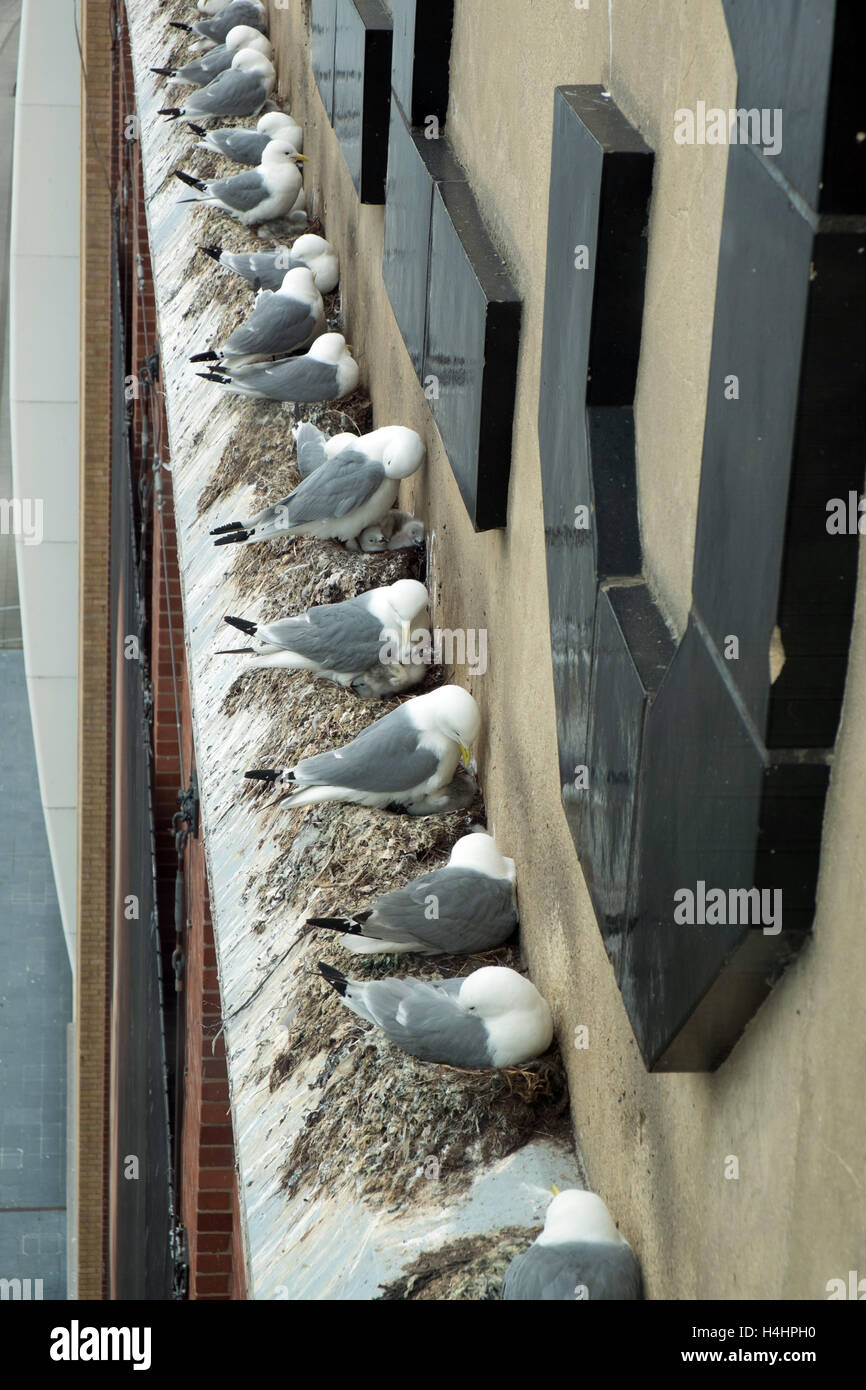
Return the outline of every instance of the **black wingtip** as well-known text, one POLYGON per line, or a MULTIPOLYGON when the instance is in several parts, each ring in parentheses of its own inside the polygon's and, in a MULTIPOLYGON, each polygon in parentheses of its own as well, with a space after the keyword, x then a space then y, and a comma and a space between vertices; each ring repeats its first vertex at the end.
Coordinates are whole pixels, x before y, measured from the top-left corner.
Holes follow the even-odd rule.
POLYGON ((200 377, 207 380, 216 382, 223 385, 227 385, 231 384, 231 379, 213 372, 202 372, 196 374, 200 377))
POLYGON ((306 926, 341 932, 354 935, 360 934, 360 928, 358 924, 350 919, 336 918, 315 918, 307 919, 306 926))
POLYGON ((245 542, 252 533, 243 529, 239 531, 234 531, 228 534, 220 536, 214 541, 214 545, 217 546, 245 542))
POLYGON ((187 121, 187 124, 190 129, 200 137, 205 137, 207 133, 205 129, 193 122, 187 121))
POLYGON ((183 114, 183 110, 180 108, 160 108, 157 112, 171 120, 176 120, 183 114))
POLYGON ((345 996, 348 984, 348 979, 332 966, 320 961, 316 964, 321 975, 341 997, 345 996))
POLYGON ((213 535, 225 534, 231 532, 245 530, 243 523, 237 523, 231 522, 215 528, 211 529, 210 534, 213 535))
POLYGON ((170 21, 169 23, 170 27, 175 27, 187 32, 192 32, 192 26, 182 22, 170 21))
POLYGON ((197 249, 216 261, 220 261, 222 254, 222 248, 214 246, 204 246, 200 245, 197 249))
POLYGON ((188 186, 192 187, 199 191, 206 191, 206 185, 203 181, 180 170, 175 170, 173 175, 188 186))
POLYGON ((196 362, 217 361, 221 360, 219 354, 211 350, 191 356, 189 359, 190 362, 196 362))
POLYGON ((233 656, 239 654, 256 654, 255 649, 251 648, 242 648, 238 649, 219 649, 213 654, 220 655, 231 655, 233 656))
POLYGON ((223 621, 243 632, 249 635, 254 635, 257 629, 257 624, 249 620, 229 615, 225 615, 223 621))
POLYGON ((247 779, 263 781, 267 783, 272 783, 281 780, 283 773, 278 769, 253 769, 245 772, 243 776, 247 779))
POLYGON ((170 77, 175 76, 178 70, 173 68, 151 67, 149 70, 154 73, 170 77))

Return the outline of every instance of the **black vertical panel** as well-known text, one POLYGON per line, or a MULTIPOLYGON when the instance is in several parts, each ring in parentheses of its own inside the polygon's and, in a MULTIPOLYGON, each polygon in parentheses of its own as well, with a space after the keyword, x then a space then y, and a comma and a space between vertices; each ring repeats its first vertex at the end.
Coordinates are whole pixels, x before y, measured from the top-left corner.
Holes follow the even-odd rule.
POLYGON ((476 531, 506 525, 521 304, 504 262, 490 240, 467 183, 441 182, 434 186, 424 368, 425 380, 435 376, 435 390, 428 397, 467 510, 476 531))
POLYGON ((392 27, 389 14, 381 0, 337 0, 334 78, 333 126, 360 200, 366 203, 384 203, 388 148, 392 27))
POLYGON ((334 96, 334 64, 337 10, 338 0, 311 0, 311 58, 314 77, 329 120, 333 122, 334 96))
POLYGON ((807 220, 792 213, 785 189, 767 174, 759 158, 747 147, 735 146, 729 154, 703 449, 692 598, 720 652, 729 634, 739 638, 739 659, 729 662, 729 673, 756 724, 763 728, 769 695, 769 648, 778 606, 778 588, 785 524, 785 505, 795 428, 797 394, 808 291, 812 233, 807 220), (739 399, 726 399, 725 378, 735 374, 739 399))
POLYGON ((413 126, 423 127, 429 115, 436 116, 440 129, 444 127, 448 102, 450 53, 453 22, 453 0, 390 0, 394 29, 392 68, 392 88, 413 126))
POLYGON ((428 139, 422 131, 409 128, 396 96, 392 96, 386 195, 383 277, 387 292, 416 374, 422 379, 427 305, 427 284, 429 261, 433 187, 444 180, 465 181, 465 174, 444 139, 428 139))

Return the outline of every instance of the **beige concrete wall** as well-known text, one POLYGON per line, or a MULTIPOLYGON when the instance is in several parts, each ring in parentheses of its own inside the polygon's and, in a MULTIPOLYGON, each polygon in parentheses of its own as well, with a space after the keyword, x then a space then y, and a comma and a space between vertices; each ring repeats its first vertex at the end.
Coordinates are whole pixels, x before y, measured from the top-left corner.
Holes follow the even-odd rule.
POLYGON ((549 641, 537 419, 553 89, 560 83, 602 81, 656 151, 645 325, 637 408, 642 529, 652 581, 673 626, 680 631, 687 614, 726 150, 673 145, 673 111, 700 99, 727 107, 736 90, 733 65, 720 0, 592 0, 586 12, 563 0, 456 0, 448 136, 465 164, 490 229, 524 298, 508 529, 474 535, 381 283, 384 209, 359 206, 310 74, 303 9, 282 11, 271 0, 283 93, 307 128, 308 180, 343 262, 342 289, 349 340, 356 346, 380 424, 400 422, 418 429, 427 441, 428 465, 403 493, 435 533, 441 625, 488 627, 490 664, 486 677, 456 676, 474 691, 486 722, 478 752, 490 819, 503 850, 518 861, 524 950, 534 979, 553 1005, 570 1077, 575 1132, 591 1177, 642 1258, 650 1297, 821 1298, 827 1281, 863 1264, 864 1124, 860 1098, 866 1051, 862 1027, 863 771, 866 764, 866 636, 860 592, 846 705, 829 803, 816 937, 756 1017, 726 1063, 715 1075, 646 1075, 614 982, 559 801, 549 641), (588 1052, 569 1046, 578 1023, 591 1029, 588 1052), (740 1179, 724 1179, 725 1159, 739 1157, 740 1179))

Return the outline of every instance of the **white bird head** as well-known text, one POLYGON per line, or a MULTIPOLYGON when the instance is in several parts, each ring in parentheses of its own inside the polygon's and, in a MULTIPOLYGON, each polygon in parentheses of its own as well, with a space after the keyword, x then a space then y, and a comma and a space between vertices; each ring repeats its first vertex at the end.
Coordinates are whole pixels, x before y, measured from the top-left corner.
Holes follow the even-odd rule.
POLYGON ((262 153, 260 161, 260 166, 273 169, 286 166, 290 163, 298 164, 306 162, 306 157, 298 152, 293 143, 284 137, 277 137, 269 140, 262 153))
POLYGON ((265 79, 269 90, 273 86, 276 79, 276 73, 272 63, 263 53, 251 48, 242 48, 235 53, 231 63, 231 69, 240 71, 259 74, 265 79))
POLYGON ((314 303, 320 299, 311 271, 305 266, 294 268, 286 272, 278 293, 293 299, 314 303))
POLYGON ((481 718, 478 705, 470 693, 455 685, 446 685, 414 699, 409 706, 410 714, 417 727, 437 732, 451 739, 458 744, 465 766, 469 766, 471 745, 478 736, 481 726, 481 718))
POLYGON ((425 447, 419 435, 413 430, 400 426, 388 426, 371 432, 363 438, 363 450, 368 456, 381 462, 387 475, 392 478, 402 479, 414 473, 424 460, 425 447))
POLYGON ((339 333, 334 332, 321 335, 311 346, 307 355, 311 358, 335 366, 351 356, 344 337, 339 333))
POLYGON ((417 580, 406 579, 395 582, 386 589, 383 595, 392 613, 396 618, 402 640, 402 650, 407 653, 411 645, 412 625, 426 610, 429 603, 429 595, 424 585, 417 580))
POLYGON ((503 856, 498 849, 493 836, 483 831, 474 831, 460 838, 453 846, 449 862, 450 866, 475 870, 491 877, 506 879, 513 884, 517 875, 514 860, 503 856))
POLYGON ((228 51, 234 53, 243 48, 247 48, 262 53, 270 59, 273 50, 269 39, 259 31, 247 25, 236 25, 226 34, 225 44, 228 51))
POLYGON ((285 113, 278 111, 270 111, 259 117, 256 126, 257 131, 263 134, 276 135, 286 128, 295 124, 292 118, 285 113))
POLYGON ((627 1243, 618 1231, 609 1211, 602 1199, 597 1194, 577 1189, 567 1189, 555 1195, 547 1210, 543 1232, 537 1237, 537 1243, 545 1245, 567 1244, 581 1241, 619 1245, 627 1243))
MULTIPOLYGON (((550 1019, 550 1011, 545 1001, 531 981, 508 968, 497 966, 485 966, 469 975, 459 992, 459 1000, 462 1007, 486 1020, 500 1019, 508 1016, 523 1015, 550 1019)), ((552 1019, 550 1025, 550 1037, 552 1037, 552 1019)))
POLYGON ((291 249, 291 253, 294 258, 305 262, 313 272, 318 287, 322 293, 327 293, 335 287, 339 278, 339 263, 337 255, 330 243, 316 234, 304 234, 296 239, 291 249))

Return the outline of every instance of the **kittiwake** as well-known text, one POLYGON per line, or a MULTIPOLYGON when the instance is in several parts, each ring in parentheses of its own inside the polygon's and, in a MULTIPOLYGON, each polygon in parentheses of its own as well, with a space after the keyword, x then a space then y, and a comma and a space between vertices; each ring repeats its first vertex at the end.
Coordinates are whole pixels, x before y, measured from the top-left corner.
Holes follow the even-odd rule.
POLYGON ((159 108, 159 113, 173 120, 186 115, 203 119, 257 115, 267 100, 276 80, 276 72, 270 61, 262 54, 250 49, 241 49, 235 54, 230 67, 221 73, 205 86, 194 91, 185 99, 182 107, 159 108))
POLYGON ((304 614, 263 624, 228 615, 224 621, 249 636, 253 645, 235 650, 251 656, 244 669, 277 667, 307 671, 366 697, 392 694, 420 683, 425 673, 424 664, 411 662, 412 643, 425 634, 429 637, 428 591, 416 580, 404 579, 340 602, 313 606, 304 614))
POLYGON ((187 122, 188 126, 199 136, 198 147, 220 155, 237 163, 254 166, 259 164, 263 151, 270 139, 277 138, 284 139, 293 145, 299 152, 303 152, 303 129, 290 114, 279 111, 271 111, 259 117, 255 131, 240 127, 225 127, 210 131, 192 122, 187 122))
MULTIPOLYGON (((347 442, 336 454, 302 480, 292 493, 279 502, 268 507, 248 521, 227 523, 210 531, 218 537, 214 544, 253 543, 268 539, 307 535, 320 539, 350 540, 389 508, 396 496, 400 480, 413 474, 423 462, 425 451, 423 442, 415 431, 401 426, 387 426, 360 437, 344 436, 347 442)), ((325 335, 314 343, 311 353, 331 335, 325 335)), ((242 369, 265 371, 266 367, 242 369)))
POLYGON ((230 67, 235 53, 243 48, 261 53, 270 60, 273 50, 267 37, 248 25, 237 25, 229 31, 225 43, 211 49, 200 57, 180 67, 171 68, 151 67, 150 71, 166 77, 169 85, 203 86, 209 83, 218 75, 230 67))
POLYGON ((296 239, 290 248, 282 247, 273 252, 230 253, 217 246, 200 246, 200 250, 252 284, 273 290, 279 288, 286 271, 300 265, 307 265, 312 271, 318 289, 323 295, 334 289, 339 280, 339 264, 337 255, 332 246, 323 238, 314 234, 304 234, 296 239))
POLYGON ((378 1026, 397 1047, 419 1059, 471 1070, 519 1066, 545 1053, 553 1038, 553 1025, 550 1007, 530 980, 507 967, 485 966, 464 977, 439 981, 393 978, 355 982, 321 961, 318 970, 352 1012, 378 1026))
POLYGON ((194 355, 190 361, 220 360, 227 367, 234 367, 297 351, 305 347, 324 330, 325 324, 323 301, 308 267, 302 266, 286 272, 280 289, 275 292, 262 289, 257 295, 252 313, 225 341, 219 349, 194 355))
POLYGON ((290 212, 302 188, 302 177, 297 163, 306 161, 306 156, 298 153, 290 143, 281 139, 272 139, 266 146, 258 167, 223 179, 201 180, 182 171, 175 171, 175 176, 198 193, 198 197, 182 200, 188 202, 208 202, 230 214, 248 226, 281 217, 290 212))
MULTIPOLYGON (((198 374, 236 393, 263 397, 285 402, 306 403, 340 399, 355 390, 360 376, 358 365, 353 358, 343 336, 334 332, 321 335, 304 355, 280 360, 267 364, 253 364, 233 370, 216 368, 212 372, 198 374)), ((363 524, 370 524, 369 517, 363 524)))
POLYGON ((515 861, 501 855, 491 834, 476 832, 460 837, 452 848, 448 865, 422 876, 376 900, 373 907, 346 917, 308 919, 308 925, 346 933, 339 940, 344 948, 356 954, 391 954, 409 952, 424 954, 468 954, 501 946, 513 933, 518 922, 515 861))
POLYGON ((548 1207, 543 1230, 529 1250, 513 1259, 505 1275, 502 1298, 508 1301, 638 1300, 642 1298, 641 1270, 631 1247, 620 1234, 604 1202, 594 1193, 570 1188, 556 1194, 548 1207))
POLYGON ((290 783, 289 790, 276 800, 289 802, 289 809, 327 801, 346 802, 408 814, 428 814, 428 802, 451 782, 462 756, 465 767, 470 763, 470 747, 480 732, 481 722, 479 708, 470 693, 454 685, 447 685, 408 700, 373 723, 343 747, 306 758, 291 768, 249 770, 244 776, 268 782, 290 783))
POLYGON ((224 43, 230 29, 238 25, 247 25, 264 34, 268 33, 268 22, 265 7, 256 0, 216 0, 212 0, 206 11, 200 4, 199 8, 206 17, 189 24, 170 20, 170 26, 195 35, 207 44, 218 45, 224 43))

